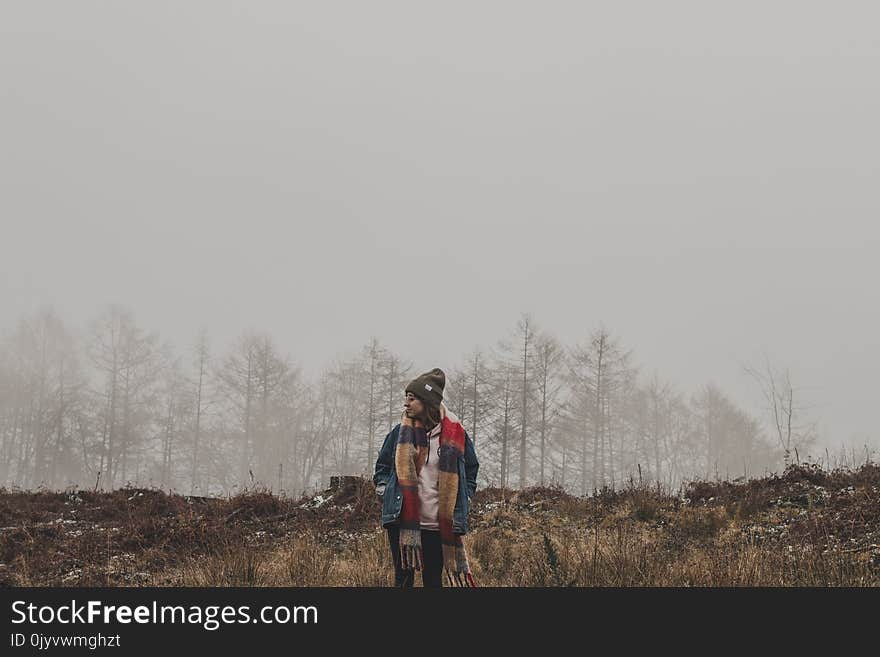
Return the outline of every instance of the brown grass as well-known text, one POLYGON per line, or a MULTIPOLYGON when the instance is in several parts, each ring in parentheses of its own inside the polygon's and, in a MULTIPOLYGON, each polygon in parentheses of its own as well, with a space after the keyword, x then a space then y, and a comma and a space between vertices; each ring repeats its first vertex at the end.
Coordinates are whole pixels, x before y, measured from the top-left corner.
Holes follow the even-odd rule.
MULTIPOLYGON (((784 474, 746 482, 693 482, 677 495, 632 484, 621 490, 603 489, 593 496, 580 499, 557 488, 532 488, 521 491, 489 489, 479 491, 472 502, 471 533, 465 538, 475 576, 482 586, 880 586, 880 466, 868 465, 854 471, 824 472, 812 466, 790 467, 784 474)), ((320 497, 292 500, 257 490, 222 499, 189 498, 146 489, 122 489, 110 493, 0 491, 0 585, 340 586, 388 586, 392 578, 386 534, 378 527, 380 501, 366 479, 320 497)))

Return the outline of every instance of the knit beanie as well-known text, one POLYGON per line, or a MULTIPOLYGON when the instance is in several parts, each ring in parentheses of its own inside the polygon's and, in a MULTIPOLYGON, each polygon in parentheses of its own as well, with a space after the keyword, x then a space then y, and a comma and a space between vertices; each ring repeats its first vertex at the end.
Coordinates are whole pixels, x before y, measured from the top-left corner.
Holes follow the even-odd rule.
POLYGON ((421 400, 427 405, 438 409, 443 398, 443 392, 446 378, 444 373, 440 368, 435 368, 420 375, 411 381, 405 388, 405 392, 410 393, 421 400))

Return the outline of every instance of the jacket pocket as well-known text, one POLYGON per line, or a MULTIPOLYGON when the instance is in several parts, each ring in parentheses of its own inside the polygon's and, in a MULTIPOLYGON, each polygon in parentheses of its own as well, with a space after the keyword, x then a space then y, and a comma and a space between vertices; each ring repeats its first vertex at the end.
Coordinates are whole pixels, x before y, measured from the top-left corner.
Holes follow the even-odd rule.
POLYGON ((383 496, 382 515, 384 521, 389 521, 395 519, 399 516, 401 504, 401 495, 395 471, 392 471, 386 486, 383 496))

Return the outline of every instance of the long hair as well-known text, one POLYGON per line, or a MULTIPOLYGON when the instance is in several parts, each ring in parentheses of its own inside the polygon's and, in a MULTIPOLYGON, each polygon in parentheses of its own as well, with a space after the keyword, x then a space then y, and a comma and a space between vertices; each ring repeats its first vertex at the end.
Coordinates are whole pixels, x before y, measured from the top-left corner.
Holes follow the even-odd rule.
POLYGON ((424 410, 426 427, 429 431, 438 424, 441 422, 441 414, 439 406, 432 406, 426 403, 422 400, 424 410))

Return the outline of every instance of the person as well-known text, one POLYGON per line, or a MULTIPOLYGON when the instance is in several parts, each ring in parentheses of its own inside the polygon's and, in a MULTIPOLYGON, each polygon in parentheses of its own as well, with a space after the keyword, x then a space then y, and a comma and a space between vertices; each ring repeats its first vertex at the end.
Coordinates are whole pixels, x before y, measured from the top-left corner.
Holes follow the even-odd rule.
POLYGON ((442 369, 434 368, 411 381, 405 388, 406 397, 401 421, 387 434, 376 461, 373 479, 377 493, 383 498, 381 522, 387 531, 395 573, 395 586, 413 587, 415 570, 421 570, 424 587, 442 587, 444 578, 449 586, 476 586, 461 536, 468 532, 469 503, 475 491, 479 465, 473 443, 460 421, 442 402, 446 378, 442 369))

